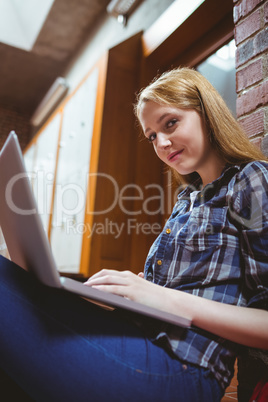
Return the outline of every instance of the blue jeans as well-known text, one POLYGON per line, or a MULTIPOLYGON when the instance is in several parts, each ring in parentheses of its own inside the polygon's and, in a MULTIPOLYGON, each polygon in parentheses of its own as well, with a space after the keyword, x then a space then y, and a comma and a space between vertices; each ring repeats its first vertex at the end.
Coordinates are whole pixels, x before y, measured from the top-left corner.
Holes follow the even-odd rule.
POLYGON ((223 392, 209 371, 178 360, 161 347, 154 344, 126 317, 128 314, 117 311, 112 312, 104 310, 76 296, 60 290, 45 287, 29 274, 6 259, 0 256, 0 365, 9 376, 36 401, 90 401, 94 402, 101 401, 131 401, 154 401, 213 402, 220 401, 223 392))

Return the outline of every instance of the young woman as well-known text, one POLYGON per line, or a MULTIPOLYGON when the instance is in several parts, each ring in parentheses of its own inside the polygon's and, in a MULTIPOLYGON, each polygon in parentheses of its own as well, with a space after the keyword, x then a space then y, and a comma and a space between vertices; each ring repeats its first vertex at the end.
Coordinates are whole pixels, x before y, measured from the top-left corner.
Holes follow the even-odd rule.
POLYGON ((26 273, 2 259, 0 288, 1 308, 0 317, 1 323, 0 348, 2 368, 13 378, 36 400, 149 401, 219 401, 232 377, 234 360, 243 345, 268 350, 268 175, 266 158, 247 139, 220 96, 203 76, 190 68, 171 70, 154 81, 138 95, 136 113, 146 137, 152 144, 158 157, 172 169, 179 182, 185 184, 172 213, 163 230, 149 251, 143 274, 135 275, 128 271, 103 270, 90 278, 85 285, 120 295, 147 305, 190 318, 193 324, 189 330, 143 319, 124 312, 107 312, 76 297, 43 287, 26 273))

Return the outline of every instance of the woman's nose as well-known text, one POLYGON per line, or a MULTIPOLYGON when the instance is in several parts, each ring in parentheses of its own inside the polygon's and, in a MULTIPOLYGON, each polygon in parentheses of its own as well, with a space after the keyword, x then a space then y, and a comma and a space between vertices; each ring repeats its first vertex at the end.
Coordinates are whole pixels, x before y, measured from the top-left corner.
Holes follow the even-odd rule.
POLYGON ((171 141, 169 137, 168 138, 165 134, 159 133, 158 132, 157 139, 157 146, 163 149, 164 149, 170 146, 171 145, 171 141))

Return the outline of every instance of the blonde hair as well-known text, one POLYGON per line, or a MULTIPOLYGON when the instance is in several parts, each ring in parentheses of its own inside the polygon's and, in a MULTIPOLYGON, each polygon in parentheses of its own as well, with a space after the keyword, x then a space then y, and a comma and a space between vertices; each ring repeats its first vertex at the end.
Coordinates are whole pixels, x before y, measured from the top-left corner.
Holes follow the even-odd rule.
MULTIPOLYGON (((154 79, 151 83, 138 94, 135 110, 136 116, 139 118, 141 107, 144 102, 152 101, 162 105, 174 106, 183 109, 193 109, 198 112, 205 122, 210 140, 216 151, 228 164, 239 164, 257 160, 268 160, 261 151, 253 144, 249 140, 220 95, 207 79, 194 69, 185 67, 174 69, 163 74, 158 78, 154 79)), ((196 175, 192 175, 182 176, 176 172, 175 176, 178 181, 182 183, 190 183, 196 175)))

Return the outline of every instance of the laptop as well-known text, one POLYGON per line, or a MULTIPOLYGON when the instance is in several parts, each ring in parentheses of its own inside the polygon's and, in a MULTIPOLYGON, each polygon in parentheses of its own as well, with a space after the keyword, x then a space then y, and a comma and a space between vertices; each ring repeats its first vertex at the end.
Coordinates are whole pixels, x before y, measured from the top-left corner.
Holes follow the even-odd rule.
POLYGON ((120 296, 89 287, 80 282, 68 277, 60 276, 56 266, 48 239, 42 224, 26 170, 17 135, 12 131, 9 135, 0 153, 0 223, 11 260, 15 263, 28 271, 42 283, 47 286, 63 289, 102 305, 129 310, 136 313, 183 327, 190 327, 191 321, 185 317, 172 314, 135 302, 120 296))

